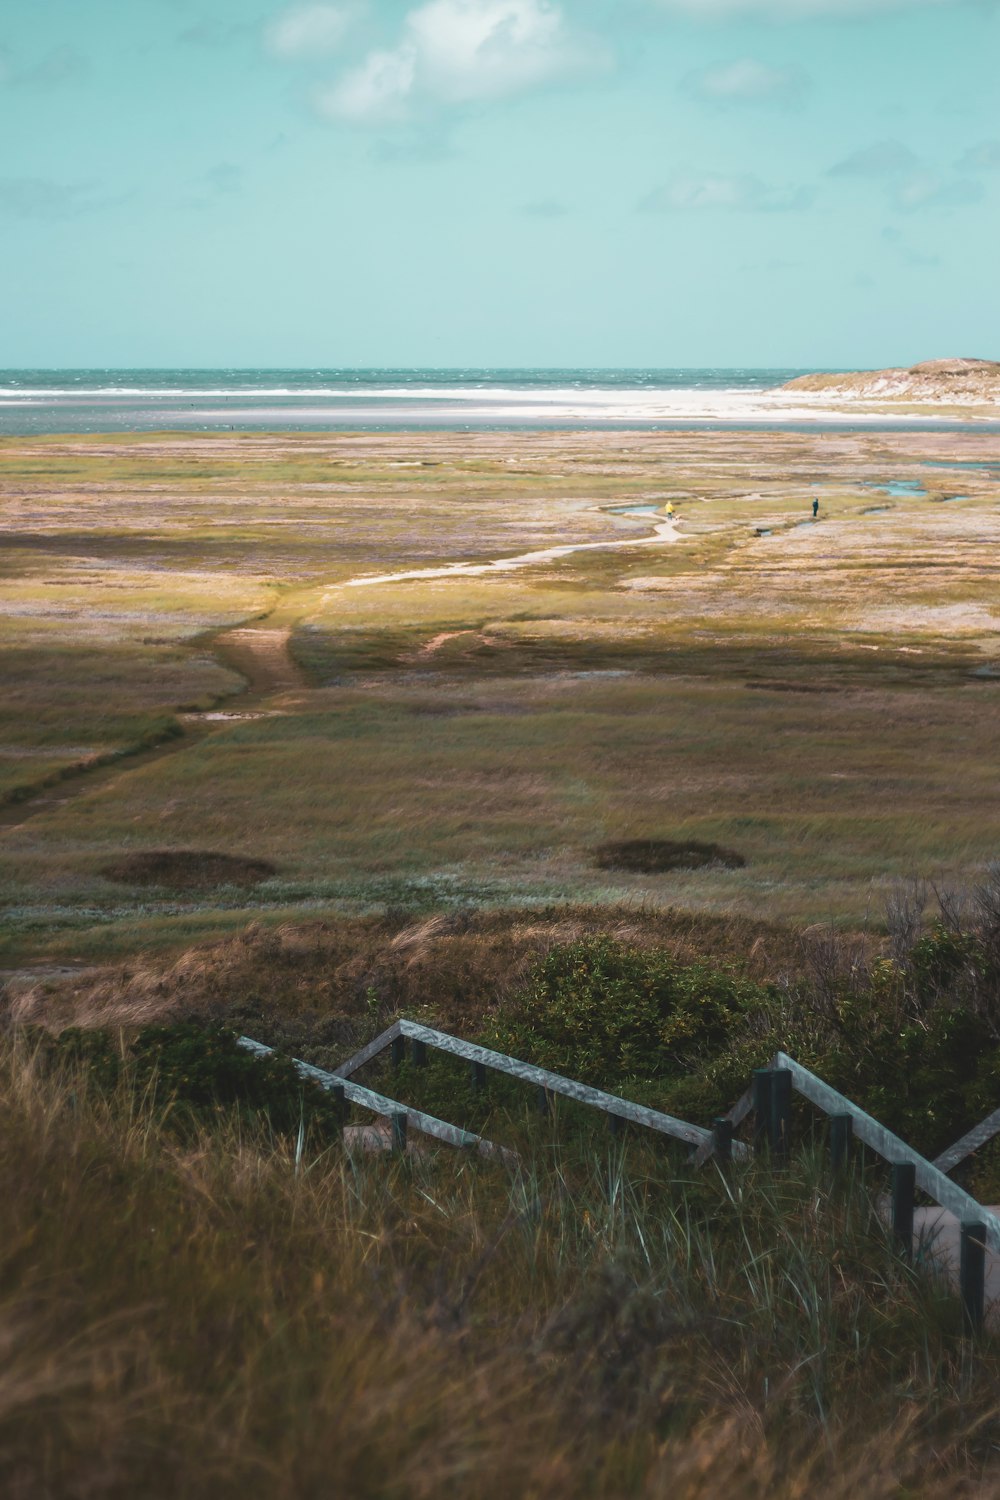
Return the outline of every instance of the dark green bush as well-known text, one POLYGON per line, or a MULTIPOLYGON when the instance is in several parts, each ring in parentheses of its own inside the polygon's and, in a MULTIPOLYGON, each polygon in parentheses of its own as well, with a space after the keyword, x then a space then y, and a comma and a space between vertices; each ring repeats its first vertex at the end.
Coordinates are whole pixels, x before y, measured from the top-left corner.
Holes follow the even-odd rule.
POLYGON ((338 1126, 335 1102, 317 1085, 300 1078, 290 1058, 276 1055, 260 1059, 238 1045, 236 1033, 224 1027, 185 1022, 173 1025, 145 1027, 130 1037, 105 1030, 68 1030, 42 1044, 50 1060, 84 1067, 86 1076, 103 1092, 110 1092, 127 1079, 138 1091, 153 1093, 158 1101, 174 1103, 180 1118, 198 1118, 224 1110, 234 1110, 249 1118, 265 1117, 277 1133, 296 1133, 301 1123, 324 1134, 338 1126))
POLYGON ((604 936, 550 950, 525 985, 500 1011, 484 1041, 516 1056, 701 1123, 727 1110, 746 1089, 753 1069, 766 1064, 779 1049, 788 1052, 928 1156, 938 1153, 1000 1104, 1000 1050, 995 1017, 982 1000, 983 963, 977 939, 939 925, 916 941, 904 965, 885 958, 821 985, 804 983, 786 991, 746 980, 733 971, 704 964, 680 964, 665 951, 635 949, 604 936))
POLYGON ((582 1081, 611 1086, 628 1078, 670 1080, 700 1069, 745 1028, 749 1016, 772 1003, 772 992, 731 972, 705 964, 681 965, 665 951, 637 949, 604 936, 554 948, 541 960, 529 982, 499 1013, 492 1028, 491 1045, 582 1081))

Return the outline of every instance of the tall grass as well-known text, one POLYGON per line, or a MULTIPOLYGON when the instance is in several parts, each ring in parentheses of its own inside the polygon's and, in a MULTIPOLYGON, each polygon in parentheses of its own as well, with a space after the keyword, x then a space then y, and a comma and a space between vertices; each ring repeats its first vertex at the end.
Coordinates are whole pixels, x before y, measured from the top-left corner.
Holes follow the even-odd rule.
POLYGON ((0 1388, 0 1489, 7 1496, 682 1496, 882 1496, 996 1493, 996 1395, 1000 1361, 989 1343, 974 1348, 962 1335, 953 1297, 895 1257, 863 1173, 832 1189, 818 1160, 803 1155, 783 1176, 755 1167, 699 1176, 654 1148, 572 1150, 536 1134, 518 1172, 454 1152, 362 1161, 220 1116, 195 1129, 126 1081, 108 1096, 73 1071, 53 1072, 10 1037, 0 1051, 0 1194, 5 1205, 0 1388))

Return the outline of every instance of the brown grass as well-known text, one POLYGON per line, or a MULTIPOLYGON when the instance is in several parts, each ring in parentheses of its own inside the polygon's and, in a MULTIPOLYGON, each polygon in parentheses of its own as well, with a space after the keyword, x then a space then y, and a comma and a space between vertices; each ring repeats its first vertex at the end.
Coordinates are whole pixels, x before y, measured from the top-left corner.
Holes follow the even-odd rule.
POLYGON ((780 1178, 750 1171, 733 1188, 707 1177, 697 1191, 656 1151, 629 1184, 614 1157, 589 1169, 541 1145, 536 1163, 519 1176, 447 1151, 394 1163, 347 1161, 336 1147, 320 1155, 221 1118, 197 1130, 172 1130, 170 1113, 127 1091, 103 1096, 75 1074, 48 1076, 23 1048, 0 1046, 0 1195, 4 1204, 4 1302, 0 1320, 0 1492, 18 1500, 308 1500, 344 1495, 356 1500, 715 1500, 896 1500, 916 1493, 930 1500, 996 1495, 997 1355, 988 1343, 974 1352, 956 1331, 954 1304, 897 1258, 863 1186, 835 1196, 798 1164, 780 1178))
POLYGON ((409 900, 404 885, 459 892, 454 902, 644 900, 788 920, 858 922, 896 875, 975 879, 1000 840, 991 791, 1000 699, 986 671, 996 651, 994 558, 1000 532, 989 474, 926 468, 925 461, 996 459, 995 437, 976 430, 955 434, 268 434, 16 441, 4 445, 4 514, 12 564, 0 587, 4 670, 15 686, 0 704, 0 794, 139 739, 137 720, 236 690, 235 665, 266 704, 244 718, 189 720, 175 753, 78 775, 5 839, 0 864, 6 962, 78 959, 166 944, 242 921, 207 888, 179 909, 168 888, 108 883, 99 872, 122 853, 212 847, 280 866, 282 878, 244 908, 358 913, 409 900), (648 533, 648 523, 610 508, 684 496, 676 545, 584 553, 516 574, 346 589, 358 575, 500 557, 559 542, 619 542, 648 533), (662 837, 738 850, 748 867, 595 872, 595 846, 662 837), (871 510, 880 482, 920 477, 929 496, 871 510), (807 522, 808 494, 821 481, 823 524, 807 522), (968 501, 934 504, 960 482, 968 501))
POLYGON ((275 928, 255 923, 233 938, 195 945, 176 959, 142 959, 16 988, 6 999, 6 1014, 14 1023, 41 1023, 55 1030, 70 1026, 134 1025, 191 1014, 277 1028, 285 1041, 316 1061, 336 1063, 393 1014, 433 1014, 438 1025, 461 1034, 478 1030, 487 1015, 552 947, 600 934, 640 947, 666 947, 684 962, 707 957, 738 964, 751 978, 774 979, 801 971, 803 951, 794 934, 762 922, 635 907, 580 907, 568 905, 539 911, 497 910, 437 914, 416 921, 402 913, 370 918, 288 923, 275 928))

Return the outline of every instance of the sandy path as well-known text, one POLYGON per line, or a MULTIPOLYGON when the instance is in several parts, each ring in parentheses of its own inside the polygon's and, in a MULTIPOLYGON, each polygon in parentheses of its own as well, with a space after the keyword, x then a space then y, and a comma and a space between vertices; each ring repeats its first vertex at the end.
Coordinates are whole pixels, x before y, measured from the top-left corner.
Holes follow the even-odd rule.
POLYGON ((212 644, 223 664, 246 679, 249 693, 256 698, 304 689, 308 684, 290 653, 291 627, 272 627, 263 622, 226 630, 215 635, 212 644))
POLYGON ((367 575, 348 580, 327 591, 326 598, 338 589, 447 578, 458 576, 478 576, 515 571, 532 565, 553 561, 583 551, 611 551, 663 543, 674 543, 681 539, 672 517, 657 522, 651 535, 637 538, 561 545, 484 563, 458 563, 380 575, 367 575))
MULTIPOLYGON (((69 771, 64 779, 17 802, 0 807, 0 828, 16 829, 36 815, 61 806, 76 797, 114 781, 158 759, 184 750, 208 733, 213 719, 223 725, 227 720, 247 717, 236 708, 230 715, 225 710, 183 715, 184 735, 131 755, 69 771)), ((249 698, 255 701, 307 689, 309 685, 288 650, 292 628, 271 626, 262 621, 219 631, 211 641, 223 665, 247 680, 248 692, 237 700, 242 707, 249 698)), ((458 563, 382 575, 363 576, 345 581, 328 590, 325 597, 342 588, 508 572, 586 551, 607 551, 679 541, 673 517, 659 520, 650 536, 618 540, 560 545, 484 563, 458 563)), ((432 651, 451 637, 449 632, 432 642, 432 651)))

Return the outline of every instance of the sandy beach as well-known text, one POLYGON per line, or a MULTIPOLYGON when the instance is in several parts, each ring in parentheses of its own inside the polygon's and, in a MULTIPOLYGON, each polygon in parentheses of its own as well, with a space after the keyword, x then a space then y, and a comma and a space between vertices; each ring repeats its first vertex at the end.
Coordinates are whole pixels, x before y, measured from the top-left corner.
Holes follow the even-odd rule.
POLYGON ((589 381, 539 377, 540 372, 512 372, 509 381, 499 372, 438 373, 410 382, 334 371, 304 380, 298 372, 259 372, 253 379, 199 379, 196 372, 175 372, 175 379, 145 383, 132 372, 116 372, 77 384, 59 380, 18 386, 0 379, 0 434, 162 430, 401 429, 549 428, 642 430, 654 427, 805 428, 981 427, 1000 423, 1000 406, 958 398, 879 396, 847 390, 785 389, 782 372, 772 372, 773 385, 737 372, 665 372, 667 378, 649 378, 642 372, 596 372, 589 381))

